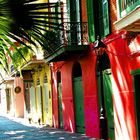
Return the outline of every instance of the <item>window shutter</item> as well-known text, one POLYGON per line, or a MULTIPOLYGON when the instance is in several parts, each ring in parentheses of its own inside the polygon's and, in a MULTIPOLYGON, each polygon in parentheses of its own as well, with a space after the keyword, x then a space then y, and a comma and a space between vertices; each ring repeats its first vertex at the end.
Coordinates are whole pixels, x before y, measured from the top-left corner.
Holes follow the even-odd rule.
POLYGON ((77 22, 80 22, 82 20, 80 19, 81 17, 80 18, 81 13, 80 4, 80 0, 76 0, 76 18, 77 22))
MULTIPOLYGON (((57 13, 59 11, 58 8, 58 3, 55 4, 56 8, 55 6, 55 12, 57 13)), ((58 15, 56 13, 55 17, 58 18, 58 15)), ((58 23, 58 19, 56 19, 55 22, 58 23)))
POLYGON ((91 42, 95 41, 95 34, 94 23, 94 19, 93 6, 93 0, 87 0, 87 8, 88 20, 88 24, 89 38, 90 43, 91 42))
POLYGON ((109 22, 110 24, 109 19, 109 9, 108 0, 103 0, 103 18, 104 32, 104 36, 108 35, 110 32, 110 25, 109 22))
POLYGON ((67 16, 66 17, 68 22, 70 22, 70 0, 67 0, 66 5, 67 10, 66 8, 67 13, 67 16))
POLYGON ((70 0, 70 14, 71 18, 70 16, 71 20, 70 18, 71 22, 76 22, 76 4, 75 0, 70 0))

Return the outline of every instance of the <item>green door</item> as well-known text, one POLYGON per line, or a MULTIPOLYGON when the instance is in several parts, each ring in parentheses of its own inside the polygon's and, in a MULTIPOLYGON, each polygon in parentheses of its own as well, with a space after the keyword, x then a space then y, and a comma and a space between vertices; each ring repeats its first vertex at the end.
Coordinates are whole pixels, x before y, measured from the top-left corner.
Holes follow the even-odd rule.
POLYGON ((111 140, 115 140, 114 131, 114 115, 113 108, 112 97, 112 93, 111 76, 111 70, 109 69, 107 69, 102 72, 102 76, 100 72, 97 72, 98 88, 98 97, 99 101, 100 115, 100 121, 101 127, 100 125, 101 133, 101 138, 107 138, 107 137, 111 140), (103 121, 102 116, 102 114, 105 117, 103 121))
POLYGON ((140 102, 139 104, 140 100, 140 75, 138 74, 139 75, 134 75, 134 89, 135 93, 134 91, 135 105, 136 116, 136 120, 137 134, 137 139, 139 140, 140 138, 140 102))
POLYGON ((75 77, 77 78, 73 78, 73 82, 74 98, 74 102, 75 114, 75 118, 76 132, 81 133, 85 133, 85 129, 84 116, 84 105, 83 96, 84 98, 83 92, 82 77, 75 77))
POLYGON ((58 111, 59 117, 59 127, 62 128, 64 127, 63 119, 63 115, 62 111, 63 113, 62 102, 62 93, 61 82, 59 82, 58 85, 58 107, 59 113, 58 111))
POLYGON ((108 137, 111 139, 109 140, 113 140, 115 139, 114 132, 114 113, 113 109, 112 96, 112 92, 111 77, 111 70, 109 69, 105 70, 103 72, 103 86, 104 94, 104 98, 106 113, 107 120, 108 130, 108 137))

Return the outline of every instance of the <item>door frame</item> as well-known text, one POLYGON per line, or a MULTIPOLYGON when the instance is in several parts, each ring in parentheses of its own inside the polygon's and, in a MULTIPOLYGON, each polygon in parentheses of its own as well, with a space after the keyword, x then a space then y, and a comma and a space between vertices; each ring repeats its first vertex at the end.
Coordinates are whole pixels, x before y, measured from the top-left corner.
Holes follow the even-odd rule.
MULTIPOLYGON (((86 133, 85 132, 85 117, 84 113, 85 115, 84 110, 85 112, 84 107, 84 91, 83 87, 82 72, 82 68, 80 63, 79 62, 75 62, 73 66, 72 73, 72 79, 73 91, 73 95, 74 105, 73 103, 74 108, 75 120, 75 131, 78 132, 76 129, 77 129, 76 126, 76 115, 75 111, 76 105, 75 100, 74 85, 74 79, 79 78, 81 78, 82 84, 81 89, 82 87, 82 93, 83 99, 82 104, 83 108, 82 106, 83 110, 82 108, 83 112, 82 110, 83 114, 82 112, 83 116, 83 120, 84 126, 83 132, 82 131, 78 133, 86 133)), ((81 115, 80 117, 82 117, 81 115)))
POLYGON ((137 94, 139 90, 140 92, 140 86, 138 85, 138 81, 140 81, 139 78, 140 80, 140 69, 136 69, 138 70, 132 70, 130 73, 133 77, 134 93, 134 100, 135 110, 136 124, 137 138, 138 140, 140 137, 140 118, 139 120, 140 114, 140 108, 137 107, 137 106, 139 103, 139 98, 137 96, 139 95, 137 94))
POLYGON ((58 101, 58 114, 59 128, 64 128, 64 124, 63 113, 62 98, 62 90, 61 77, 61 72, 59 71, 57 71, 57 89, 58 95, 57 93, 58 97, 57 95, 58 101))
MULTIPOLYGON (((100 109, 99 111, 100 115, 99 113, 100 121, 100 134, 101 138, 107 139, 111 137, 116 137, 115 136, 115 130, 113 133, 113 131, 111 132, 108 126, 109 124, 108 117, 112 115, 106 113, 109 113, 107 106, 108 104, 107 99, 105 97, 105 87, 104 82, 105 84, 104 78, 105 74, 109 72, 111 72, 111 67, 109 57, 107 53, 105 52, 102 54, 104 55, 98 56, 97 57, 96 69, 97 83, 98 93, 99 109, 100 109), (98 77, 99 75, 99 79, 98 77)), ((113 105, 113 101, 112 99, 112 103, 113 117, 114 115, 113 105)), ((112 121, 114 122, 114 116, 112 121)), ((116 138, 112 138, 114 139, 116 138)))

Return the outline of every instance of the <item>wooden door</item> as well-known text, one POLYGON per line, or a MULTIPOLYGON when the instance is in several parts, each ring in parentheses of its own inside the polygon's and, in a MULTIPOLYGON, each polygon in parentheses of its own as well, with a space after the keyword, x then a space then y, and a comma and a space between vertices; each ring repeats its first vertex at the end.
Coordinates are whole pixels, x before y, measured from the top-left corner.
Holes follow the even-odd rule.
POLYGON ((110 140, 115 140, 114 129, 114 113, 113 109, 112 96, 112 90, 111 75, 111 70, 109 69, 105 70, 103 72, 103 84, 104 94, 105 106, 107 119, 108 131, 108 136, 110 140))
POLYGON ((62 90, 61 83, 58 83, 58 105, 59 113, 58 111, 59 117, 59 127, 62 128, 64 127, 63 118, 63 113, 62 100, 62 90))
POLYGON ((82 77, 75 77, 74 79, 73 77, 73 82, 74 98, 74 104, 75 114, 75 118, 76 132, 83 133, 85 133, 85 129, 84 114, 84 101, 83 88, 82 81, 82 77))
POLYGON ((135 104, 136 118, 137 135, 137 139, 139 140, 140 138, 140 102, 139 104, 140 100, 140 74, 137 75, 134 75, 134 88, 135 94, 134 92, 135 104))

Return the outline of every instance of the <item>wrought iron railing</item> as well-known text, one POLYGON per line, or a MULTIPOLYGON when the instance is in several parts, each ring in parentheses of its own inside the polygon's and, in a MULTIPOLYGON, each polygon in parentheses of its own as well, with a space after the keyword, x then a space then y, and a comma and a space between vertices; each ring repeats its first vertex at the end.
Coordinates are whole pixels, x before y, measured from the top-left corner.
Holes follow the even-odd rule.
POLYGON ((51 36, 49 36, 48 41, 48 43, 45 49, 45 56, 50 54, 55 51, 61 47, 68 47, 72 45, 76 46, 77 48, 79 44, 80 45, 84 45, 83 46, 88 44, 88 26, 87 22, 66 22, 61 24, 61 28, 58 29, 60 30, 50 31, 51 32, 51 36))
POLYGON ((140 5, 140 0, 118 0, 119 2, 120 16, 121 17, 125 16, 127 14, 133 10, 138 6, 140 5))
POLYGON ((88 33, 87 23, 81 22, 68 22, 70 23, 66 22, 68 23, 63 23, 63 34, 61 38, 62 39, 62 43, 66 45, 71 45, 75 44, 79 45, 83 45, 88 43, 88 37, 87 33, 88 33))

